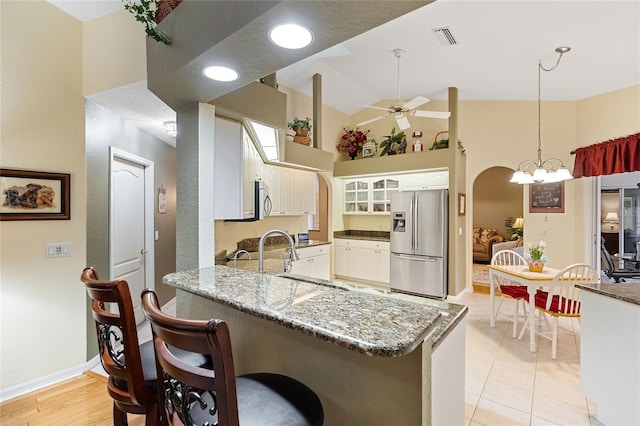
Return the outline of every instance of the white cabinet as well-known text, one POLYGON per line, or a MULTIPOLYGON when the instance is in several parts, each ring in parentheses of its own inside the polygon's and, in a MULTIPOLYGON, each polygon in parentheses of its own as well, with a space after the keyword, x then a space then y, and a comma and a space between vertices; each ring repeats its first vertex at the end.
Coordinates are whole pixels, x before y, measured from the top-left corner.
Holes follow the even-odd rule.
POLYGON ((271 216, 302 215, 316 214, 316 193, 317 189, 316 182, 317 178, 315 173, 306 171, 283 167, 270 165, 264 165, 267 185, 269 186, 269 194, 272 204, 271 216))
POLYGON ((399 189, 399 180, 395 178, 390 178, 381 177, 377 178, 365 178, 346 180, 344 182, 344 193, 343 214, 390 214, 390 201, 391 193, 399 189))
POLYGON ((299 170, 295 170, 294 174, 295 184, 295 213, 299 215, 315 215, 317 207, 316 204, 317 182, 317 175, 311 172, 299 170))
POLYGON ((433 189, 448 189, 449 185, 449 172, 446 170, 442 171, 437 171, 413 174, 409 174, 400 176, 400 189, 404 191, 410 190, 433 189))
POLYGON ((364 265, 363 266, 363 279, 371 281, 375 281, 385 283, 390 283, 390 256, 389 243, 383 242, 367 242, 367 246, 362 248, 364 265))
POLYGON ((294 215, 294 203, 293 199, 295 187, 294 186, 294 180, 293 169, 275 166, 266 166, 268 169, 268 176, 269 194, 272 204, 271 216, 294 215))
POLYGON ((291 273, 327 280, 330 280, 330 245, 321 245, 305 248, 299 248, 296 250, 300 259, 292 264, 291 273))
POLYGON ((390 214, 391 208, 390 199, 393 192, 401 190, 438 189, 448 189, 448 170, 423 173, 348 179, 343 180, 343 214, 357 215, 362 214, 390 214))
POLYGON ((355 280, 371 281, 379 283, 389 284, 390 280, 390 243, 382 241, 359 240, 345 239, 335 239, 335 275, 355 280))
POLYGON ((246 219, 255 217, 255 180, 261 178, 262 162, 253 143, 241 124, 237 122, 217 117, 215 121, 214 162, 214 199, 215 219, 246 219))

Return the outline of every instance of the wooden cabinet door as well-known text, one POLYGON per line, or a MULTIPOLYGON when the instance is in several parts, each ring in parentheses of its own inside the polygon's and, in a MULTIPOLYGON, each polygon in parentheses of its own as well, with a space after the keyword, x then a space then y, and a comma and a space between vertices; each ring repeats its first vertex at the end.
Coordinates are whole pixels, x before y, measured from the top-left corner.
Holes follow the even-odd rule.
POLYGON ((309 258, 309 275, 310 277, 328 280, 330 279, 330 257, 328 253, 322 255, 316 256, 309 258))

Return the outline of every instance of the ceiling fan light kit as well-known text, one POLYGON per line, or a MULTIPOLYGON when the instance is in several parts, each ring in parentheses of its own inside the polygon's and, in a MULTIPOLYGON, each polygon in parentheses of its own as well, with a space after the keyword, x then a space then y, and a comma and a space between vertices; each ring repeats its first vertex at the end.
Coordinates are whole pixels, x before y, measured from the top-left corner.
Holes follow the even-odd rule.
POLYGON ((407 52, 403 49, 397 48, 392 51, 397 59, 397 97, 398 103, 385 108, 368 105, 367 108, 385 111, 383 115, 358 123, 357 126, 362 126, 379 120, 391 116, 396 120, 397 126, 401 131, 405 130, 411 127, 408 117, 417 117, 445 119, 450 117, 450 112, 419 110, 414 109, 431 101, 424 96, 418 96, 405 103, 400 100, 400 60, 402 55, 407 52))
POLYGON ((573 179, 571 172, 565 166, 562 161, 556 158, 552 158, 542 161, 541 136, 541 71, 549 72, 555 70, 558 66, 561 59, 564 54, 570 51, 570 47, 563 46, 554 49, 559 55, 556 64, 552 67, 548 69, 543 66, 541 61, 538 62, 538 140, 537 161, 525 160, 519 164, 510 181, 512 183, 522 184, 543 183, 553 183, 573 179))

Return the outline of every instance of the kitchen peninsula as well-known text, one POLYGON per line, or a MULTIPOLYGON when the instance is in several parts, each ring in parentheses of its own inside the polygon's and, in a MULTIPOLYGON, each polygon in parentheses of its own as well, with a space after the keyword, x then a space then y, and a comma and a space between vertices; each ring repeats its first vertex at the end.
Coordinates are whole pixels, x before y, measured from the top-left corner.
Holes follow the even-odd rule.
POLYGON ((359 289, 335 282, 284 274, 276 275, 262 274, 221 266, 168 274, 162 281, 177 288, 177 314, 181 317, 195 319, 223 318, 230 328, 236 374, 260 371, 268 371, 289 375, 305 383, 319 395, 325 408, 325 425, 396 425, 462 424, 464 420, 464 366, 465 306, 417 297, 367 289, 359 289))
POLYGON ((640 424, 640 351, 640 283, 598 283, 596 284, 576 284, 581 290, 582 305, 581 310, 581 388, 583 393, 595 403, 595 417, 601 422, 608 425, 636 425, 640 424))

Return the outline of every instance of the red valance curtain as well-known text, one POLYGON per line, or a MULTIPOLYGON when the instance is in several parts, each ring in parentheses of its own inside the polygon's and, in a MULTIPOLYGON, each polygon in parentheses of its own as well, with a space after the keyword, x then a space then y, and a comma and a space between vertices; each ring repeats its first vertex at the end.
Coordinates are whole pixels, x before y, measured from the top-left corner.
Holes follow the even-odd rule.
POLYGON ((575 160, 573 174, 574 178, 614 174, 627 172, 640 171, 640 133, 633 135, 592 145, 575 150, 575 160))

